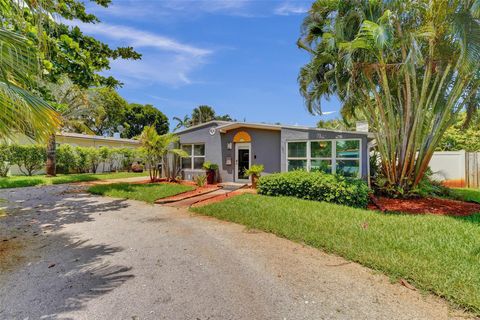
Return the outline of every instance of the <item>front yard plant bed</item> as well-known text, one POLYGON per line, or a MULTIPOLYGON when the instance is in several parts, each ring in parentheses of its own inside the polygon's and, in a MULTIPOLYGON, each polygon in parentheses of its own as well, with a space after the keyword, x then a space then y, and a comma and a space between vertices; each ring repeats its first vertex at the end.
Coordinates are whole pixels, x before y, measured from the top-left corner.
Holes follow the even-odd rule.
POLYGON ((131 199, 143 201, 154 204, 155 200, 171 196, 185 192, 190 191, 195 189, 195 187, 187 185, 174 183, 150 183, 146 184, 124 183, 113 183, 115 184, 97 185, 88 188, 88 192, 94 194, 126 199, 131 199))
POLYGON ((432 214, 441 215, 462 216, 466 216, 477 213, 480 213, 480 204, 471 202, 467 202, 455 200, 439 198, 419 198, 401 199, 381 197, 375 199, 375 205, 369 205, 369 208, 373 210, 380 210, 386 212, 401 212, 415 214, 432 214))
POLYGON ((321 202, 304 200, 291 197, 274 197, 245 194, 206 206, 191 208, 194 212, 246 225, 250 228, 259 229, 336 254, 374 269, 382 271, 394 279, 404 279, 421 289, 430 291, 480 316, 480 214, 458 217, 431 215, 388 214, 321 202))
POLYGON ((258 185, 258 193, 263 195, 276 196, 290 196, 303 199, 329 202, 356 207, 366 208, 368 200, 369 189, 365 181, 359 179, 349 178, 338 175, 327 174, 320 172, 308 172, 299 170, 262 176, 259 180, 258 185))
POLYGON ((13 188, 33 186, 44 185, 60 184, 78 182, 83 182, 110 179, 118 179, 134 177, 140 177, 147 176, 148 172, 139 173, 127 172, 120 172, 116 173, 109 173, 95 174, 91 173, 79 174, 60 174, 54 177, 48 177, 44 175, 24 176, 13 176, 0 178, 0 189, 5 188, 13 188))

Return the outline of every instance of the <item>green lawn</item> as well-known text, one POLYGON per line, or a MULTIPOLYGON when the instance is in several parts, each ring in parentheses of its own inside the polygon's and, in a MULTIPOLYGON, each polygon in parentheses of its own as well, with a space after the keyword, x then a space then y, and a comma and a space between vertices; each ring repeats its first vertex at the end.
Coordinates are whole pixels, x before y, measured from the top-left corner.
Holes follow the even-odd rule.
POLYGON ((480 315, 480 214, 469 217, 458 218, 441 216, 386 214, 325 203, 286 197, 272 197, 246 194, 218 203, 190 209, 195 212, 246 225, 251 228, 259 229, 339 255, 385 273, 395 279, 404 278, 421 289, 431 291, 448 300, 480 315))
POLYGON ((43 175, 29 176, 15 176, 3 178, 0 178, 0 189, 5 188, 12 188, 33 186, 42 185, 61 184, 65 183, 78 182, 93 181, 97 180, 110 179, 134 177, 148 176, 148 172, 139 173, 127 172, 121 172, 117 173, 93 174, 72 174, 64 175, 62 174, 55 177, 47 177, 43 175))
POLYGON ((480 189, 460 188, 452 188, 451 190, 452 194, 453 192, 454 198, 465 201, 474 202, 480 203, 480 189))
POLYGON ((120 183, 92 186, 87 190, 91 193, 119 198, 132 199, 153 203, 155 200, 171 196, 188 191, 194 190, 194 186, 189 186, 178 184, 163 183, 141 184, 120 183))

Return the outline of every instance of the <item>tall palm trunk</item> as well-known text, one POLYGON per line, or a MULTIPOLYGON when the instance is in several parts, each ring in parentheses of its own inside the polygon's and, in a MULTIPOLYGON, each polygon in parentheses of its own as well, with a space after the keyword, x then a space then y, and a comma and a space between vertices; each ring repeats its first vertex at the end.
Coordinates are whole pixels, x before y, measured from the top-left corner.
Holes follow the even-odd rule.
POLYGON ((46 175, 49 176, 56 176, 56 136, 55 134, 51 134, 48 140, 47 146, 47 150, 46 171, 46 175))

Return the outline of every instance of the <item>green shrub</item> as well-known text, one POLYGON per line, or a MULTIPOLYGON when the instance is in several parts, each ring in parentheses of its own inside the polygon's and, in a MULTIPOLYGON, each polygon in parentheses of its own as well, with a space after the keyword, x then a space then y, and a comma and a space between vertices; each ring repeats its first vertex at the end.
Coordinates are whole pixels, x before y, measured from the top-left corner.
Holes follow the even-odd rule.
POLYGON ((76 160, 75 165, 75 170, 79 173, 85 173, 89 172, 90 168, 89 163, 89 156, 87 148, 81 147, 75 147, 76 160))
POLYGON ((195 177, 195 181, 198 187, 202 187, 206 185, 207 180, 207 176, 205 175, 199 175, 195 177))
POLYGON ((46 147, 39 145, 11 145, 10 149, 12 153, 12 163, 17 165, 20 171, 25 175, 32 176, 34 172, 39 170, 45 166, 46 160, 46 147))
POLYGON ((431 197, 448 197, 453 195, 450 189, 442 184, 440 181, 434 179, 433 172, 429 167, 426 171, 424 176, 416 188, 412 189, 410 196, 431 197))
POLYGON ((109 166, 111 170, 112 156, 113 149, 110 148, 105 146, 100 146, 102 147, 98 148, 98 152, 99 160, 104 163, 103 164, 102 172, 105 172, 105 166, 109 166))
POLYGON ((291 171, 293 172, 280 173, 264 176, 259 179, 258 190, 259 194, 274 196, 291 196, 303 199, 330 202, 355 207, 366 207, 368 203, 368 199, 369 189, 364 181, 359 179, 349 178, 338 175, 332 175, 319 172, 291 171))
POLYGON ((0 147, 0 176, 5 178, 8 174, 10 167, 12 159, 12 154, 10 146, 6 144, 1 144, 0 147))
POLYGON ((434 179, 432 170, 428 167, 422 179, 416 187, 407 192, 403 189, 395 185, 391 185, 388 180, 380 171, 372 177, 372 188, 377 196, 384 196, 394 198, 407 198, 430 197, 449 197, 453 196, 451 189, 445 186, 439 181, 434 179))
POLYGON ((92 173, 96 173, 99 165, 101 161, 101 157, 100 154, 99 149, 98 149, 94 147, 87 147, 86 146, 85 151, 87 154, 88 164, 92 173))
POLYGON ((61 144, 56 150, 56 164, 57 172, 62 173, 68 174, 69 173, 76 168, 77 156, 75 150, 71 145, 67 144, 61 144))

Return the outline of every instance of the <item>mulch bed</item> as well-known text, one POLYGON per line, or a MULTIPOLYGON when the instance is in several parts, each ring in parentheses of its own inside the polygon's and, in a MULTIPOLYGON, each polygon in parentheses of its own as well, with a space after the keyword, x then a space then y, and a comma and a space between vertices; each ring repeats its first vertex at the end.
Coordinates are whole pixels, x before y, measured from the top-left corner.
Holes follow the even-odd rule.
POLYGON ((456 216, 467 216, 476 213, 480 213, 480 204, 468 202, 447 199, 435 198, 423 198, 399 199, 380 197, 376 197, 370 204, 368 208, 372 210, 378 210, 386 212, 402 212, 416 214, 430 214, 456 216))

